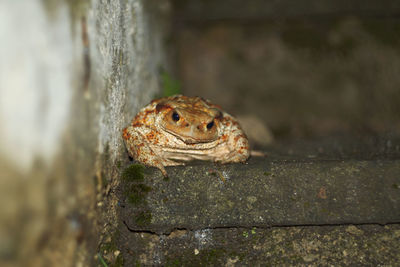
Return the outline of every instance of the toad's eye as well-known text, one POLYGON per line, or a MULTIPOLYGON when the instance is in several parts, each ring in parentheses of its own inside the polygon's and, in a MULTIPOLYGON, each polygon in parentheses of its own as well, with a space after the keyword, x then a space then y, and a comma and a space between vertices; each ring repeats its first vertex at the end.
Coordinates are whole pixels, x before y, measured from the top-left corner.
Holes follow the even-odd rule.
POLYGON ((172 117, 172 118, 175 122, 179 121, 180 117, 178 113, 177 112, 173 112, 172 117))
POLYGON ((214 121, 210 121, 212 122, 208 123, 206 127, 208 128, 206 129, 211 129, 214 125, 214 121))

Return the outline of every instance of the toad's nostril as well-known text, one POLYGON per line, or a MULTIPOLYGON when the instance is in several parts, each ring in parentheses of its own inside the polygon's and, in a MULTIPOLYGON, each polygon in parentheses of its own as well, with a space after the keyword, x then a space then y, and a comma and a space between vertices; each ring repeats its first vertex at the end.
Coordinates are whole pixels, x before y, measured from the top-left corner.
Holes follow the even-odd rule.
POLYGON ((196 127, 199 131, 200 130, 200 126, 199 125, 196 127))

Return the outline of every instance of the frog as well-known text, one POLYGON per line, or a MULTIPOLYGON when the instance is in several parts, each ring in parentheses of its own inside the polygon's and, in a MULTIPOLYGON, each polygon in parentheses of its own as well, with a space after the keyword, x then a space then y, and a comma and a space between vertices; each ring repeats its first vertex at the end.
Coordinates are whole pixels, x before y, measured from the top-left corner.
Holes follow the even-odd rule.
POLYGON ((123 129, 122 136, 129 156, 140 163, 149 166, 158 168, 164 177, 169 177, 165 167, 184 165, 191 160, 205 160, 223 164, 228 163, 245 163, 250 155, 248 138, 235 118, 226 112, 218 105, 212 103, 206 99, 196 96, 173 95, 156 99, 152 101, 140 110, 127 127, 123 129))

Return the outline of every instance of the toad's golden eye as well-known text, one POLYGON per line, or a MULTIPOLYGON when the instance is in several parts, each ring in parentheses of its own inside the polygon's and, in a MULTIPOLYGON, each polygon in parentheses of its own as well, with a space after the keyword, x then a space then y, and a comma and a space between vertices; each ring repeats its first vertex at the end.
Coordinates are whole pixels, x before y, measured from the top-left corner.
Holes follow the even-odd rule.
POLYGON ((214 121, 210 121, 212 122, 208 123, 206 127, 208 128, 206 129, 211 129, 214 125, 214 121))
POLYGON ((180 117, 178 113, 177 112, 173 112, 172 114, 172 118, 175 122, 179 121, 180 117))

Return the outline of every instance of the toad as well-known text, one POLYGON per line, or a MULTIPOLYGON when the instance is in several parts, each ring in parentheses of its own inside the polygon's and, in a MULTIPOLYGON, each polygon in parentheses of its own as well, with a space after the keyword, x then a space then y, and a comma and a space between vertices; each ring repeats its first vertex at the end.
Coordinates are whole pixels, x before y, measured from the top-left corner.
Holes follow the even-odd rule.
POLYGON ((167 178, 166 166, 184 165, 188 160, 206 160, 223 163, 244 162, 248 159, 250 152, 247 138, 236 119, 224 111, 218 106, 200 97, 189 97, 181 95, 175 95, 154 100, 139 111, 129 126, 123 130, 123 138, 129 155, 140 163, 160 169, 163 175, 167 178))

